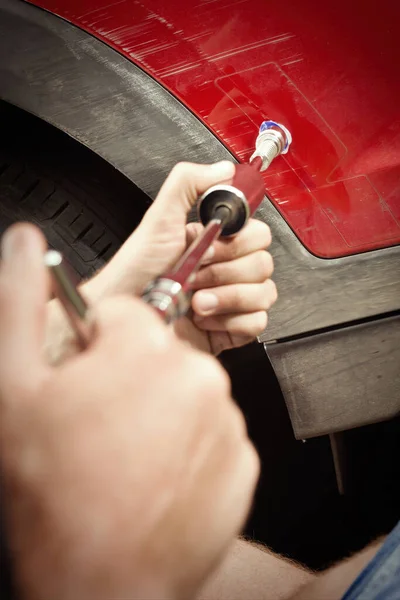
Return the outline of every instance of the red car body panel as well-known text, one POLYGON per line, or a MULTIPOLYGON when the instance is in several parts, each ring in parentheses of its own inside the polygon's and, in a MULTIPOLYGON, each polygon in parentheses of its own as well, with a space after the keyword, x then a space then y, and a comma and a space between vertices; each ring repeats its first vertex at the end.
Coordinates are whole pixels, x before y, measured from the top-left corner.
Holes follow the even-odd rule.
POLYGON ((280 121, 290 129, 294 140, 289 154, 278 158, 265 174, 266 187, 270 198, 306 247, 317 256, 331 258, 394 245, 400 243, 400 77, 400 3, 396 0, 380 2, 360 0, 328 0, 324 3, 313 0, 288 0, 284 2, 260 0, 141 0, 33 0, 33 4, 48 10, 96 36, 141 67, 175 95, 213 131, 239 160, 246 161, 251 154, 259 124, 266 118, 280 121))

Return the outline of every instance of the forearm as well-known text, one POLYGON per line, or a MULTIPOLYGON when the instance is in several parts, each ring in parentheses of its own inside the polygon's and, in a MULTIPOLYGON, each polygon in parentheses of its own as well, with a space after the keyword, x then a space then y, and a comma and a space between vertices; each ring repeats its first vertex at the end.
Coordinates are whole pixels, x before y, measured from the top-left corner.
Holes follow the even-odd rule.
POLYGON ((355 555, 343 561, 324 572, 320 573, 313 581, 306 585, 299 591, 290 596, 290 600, 340 600, 358 576, 372 559, 382 545, 383 541, 379 540, 355 555))
POLYGON ((215 573, 208 580, 197 600, 272 600, 285 600, 291 597, 301 588, 315 579, 315 575, 298 564, 274 554, 265 547, 242 540, 236 540, 224 561, 215 573))

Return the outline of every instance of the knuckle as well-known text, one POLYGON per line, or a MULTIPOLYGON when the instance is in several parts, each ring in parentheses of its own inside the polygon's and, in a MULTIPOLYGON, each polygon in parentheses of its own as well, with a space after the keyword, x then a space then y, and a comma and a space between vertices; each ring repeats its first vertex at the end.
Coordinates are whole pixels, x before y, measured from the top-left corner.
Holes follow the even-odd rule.
POLYGON ((272 255, 268 252, 265 252, 268 262, 268 275, 270 276, 273 274, 274 270, 274 263, 272 255))
POLYGON ((196 166, 194 163, 186 162, 183 161, 176 164, 171 171, 170 176, 172 177, 182 179, 180 178, 185 178, 191 174, 196 166))
POLYGON ((257 335, 264 330, 267 326, 268 320, 268 316, 266 311, 260 311, 255 316, 255 320, 254 327, 255 331, 252 334, 257 335))
POLYGON ((247 302, 247 297, 245 291, 245 286, 239 285, 234 286, 232 293, 232 300, 228 303, 237 310, 235 312, 242 310, 246 306, 247 302))
POLYGON ((264 245, 265 249, 269 247, 271 245, 272 241, 272 236, 270 228, 266 223, 263 223, 264 227, 264 245))
POLYGON ((244 447, 244 452, 246 456, 247 467, 247 471, 252 485, 254 485, 258 479, 260 474, 261 467, 261 463, 259 455, 253 445, 248 439, 244 447))
POLYGON ((243 232, 239 232, 235 237, 227 238, 223 238, 217 243, 221 243, 223 260, 227 261, 236 259, 240 257, 242 253, 243 242, 242 233, 243 232))
POLYGON ((171 173, 180 173, 187 170, 188 166, 190 163, 182 161, 174 165, 173 170, 172 168, 171 173))
POLYGON ((204 355, 201 355, 202 364, 199 364, 198 371, 201 375, 200 379, 204 394, 208 393, 209 397, 217 395, 224 396, 230 394, 230 379, 226 372, 215 358, 204 355))
POLYGON ((207 277, 208 283, 214 286, 217 286, 221 281, 221 269, 219 263, 215 263, 210 265, 207 268, 207 277))
POLYGON ((230 256, 232 259, 236 259, 241 257, 243 250, 243 241, 244 241, 240 235, 235 236, 230 242, 229 251, 230 256))
POLYGON ((261 243, 263 249, 267 249, 270 245, 272 241, 272 237, 270 228, 265 222, 257 220, 259 230, 260 240, 260 245, 261 243))
POLYGON ((213 358, 213 366, 214 372, 212 381, 214 386, 216 386, 220 393, 226 396, 231 394, 231 384, 230 379, 227 373, 219 363, 213 358))
POLYGON ((278 297, 278 293, 276 285, 274 281, 273 280, 269 280, 270 290, 270 295, 272 304, 273 304, 277 301, 278 297))
POLYGON ((200 234, 204 228, 202 224, 194 222, 193 222, 186 224, 186 231, 190 241, 200 234))
POLYGON ((257 236, 257 239, 261 248, 265 250, 269 247, 272 241, 272 237, 270 227, 264 222, 258 219, 251 219, 252 227, 252 233, 251 231, 252 236, 257 236))
POLYGON ((220 402, 218 408, 223 416, 224 432, 225 436, 227 435, 231 442, 240 443, 248 437, 246 420, 242 412, 235 401, 231 396, 224 398, 224 401, 220 402))
POLYGON ((265 279, 271 276, 273 272, 273 261, 272 257, 269 253, 264 250, 259 252, 259 256, 261 276, 265 279))
POLYGON ((250 315, 246 315, 243 319, 242 322, 238 322, 236 327, 234 333, 241 336, 248 336, 253 338, 260 334, 267 327, 268 317, 266 310, 262 310, 254 313, 250 315))
POLYGON ((247 424, 243 413, 235 402, 231 399, 231 410, 232 420, 237 434, 239 438, 243 439, 243 438, 247 439, 248 435, 247 428, 247 424))
POLYGON ((263 285, 262 302, 262 306, 264 310, 268 310, 277 300, 277 291, 275 283, 271 279, 267 279, 263 285))

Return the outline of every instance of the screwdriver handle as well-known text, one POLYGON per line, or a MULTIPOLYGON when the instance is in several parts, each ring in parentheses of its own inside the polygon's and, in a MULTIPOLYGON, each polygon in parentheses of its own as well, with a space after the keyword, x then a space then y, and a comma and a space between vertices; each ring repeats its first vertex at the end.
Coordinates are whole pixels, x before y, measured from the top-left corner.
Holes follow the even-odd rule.
POLYGON ((260 172, 258 163, 254 160, 254 164, 240 164, 236 165, 234 177, 230 185, 224 184, 218 184, 210 188, 201 196, 198 206, 198 213, 199 219, 205 227, 215 216, 219 208, 223 207, 227 207, 231 214, 225 219, 221 234, 222 237, 234 235, 242 229, 261 203, 265 194, 265 186, 263 178, 260 172))

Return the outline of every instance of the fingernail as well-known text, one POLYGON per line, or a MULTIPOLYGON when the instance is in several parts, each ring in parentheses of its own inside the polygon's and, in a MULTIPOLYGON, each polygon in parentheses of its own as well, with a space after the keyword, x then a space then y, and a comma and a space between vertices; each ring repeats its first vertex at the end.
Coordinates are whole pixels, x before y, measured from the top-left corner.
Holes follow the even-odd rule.
POLYGON ((203 256, 202 263, 203 264, 204 264, 211 261, 213 258, 215 254, 215 249, 213 245, 211 245, 207 250, 203 256))
POLYGON ((196 310, 204 315, 209 313, 213 311, 217 307, 218 303, 218 299, 216 295, 209 292, 198 292, 196 299, 196 310))
POLYGON ((233 177, 235 169, 234 163, 229 161, 225 160, 211 165, 210 168, 214 172, 216 177, 223 179, 227 179, 233 177))

